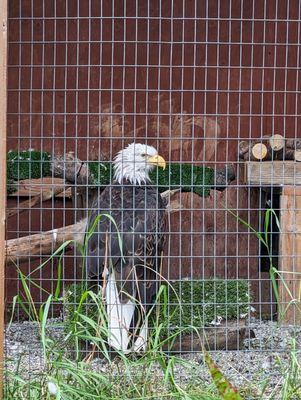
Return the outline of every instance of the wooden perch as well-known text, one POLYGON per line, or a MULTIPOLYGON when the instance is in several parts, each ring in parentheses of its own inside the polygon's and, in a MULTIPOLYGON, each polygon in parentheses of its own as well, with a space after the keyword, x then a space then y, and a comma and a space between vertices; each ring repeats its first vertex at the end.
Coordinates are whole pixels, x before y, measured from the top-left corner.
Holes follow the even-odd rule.
POLYGON ((68 188, 65 186, 60 186, 45 190, 41 190, 40 194, 30 198, 30 199, 23 202, 18 205, 18 207, 8 209, 6 215, 7 217, 11 217, 17 214, 20 214, 25 211, 33 207, 37 204, 51 199, 51 198, 56 196, 66 190, 68 188))
POLYGON ((17 190, 9 195, 9 197, 28 197, 39 196, 41 192, 43 192, 56 187, 64 187, 65 189, 64 191, 57 194, 56 197, 61 198, 61 197, 72 198, 71 187, 65 186, 66 185, 64 180, 60 178, 50 177, 42 177, 44 178, 31 179, 27 179, 18 181, 17 190))
MULTIPOLYGON (((67 182, 81 186, 91 184, 92 180, 89 173, 88 164, 74 157, 74 152, 70 152, 62 156, 63 155, 53 156, 51 163, 51 171, 54 177, 64 179, 64 182, 67 182)), ((7 217, 11 217, 17 214, 19 214, 27 210, 44 201, 49 200, 68 189, 68 186, 50 187, 41 188, 40 193, 23 202, 16 208, 9 209, 6 215, 7 217)))
POLYGON ((86 227, 86 220, 83 220, 75 224, 45 232, 6 241, 6 260, 9 265, 17 261, 20 262, 28 260, 33 257, 38 256, 50 256, 60 245, 69 240, 76 240, 74 241, 82 244, 86 227))
MULTIPOLYGON (((72 240, 76 243, 83 244, 86 229, 87 219, 83 219, 75 224, 49 231, 6 241, 6 260, 7 264, 12 264, 17 261, 20 262, 28 260, 31 258, 39 256, 49 256, 66 241, 72 240)), ((167 201, 166 212, 171 213, 179 211, 181 207, 180 203, 172 197, 180 190, 176 189, 174 190, 167 190, 160 195, 167 201)))
POLYGON ((89 172, 88 163, 84 162, 79 159, 75 157, 73 152, 70 152, 63 155, 54 156, 51 163, 51 171, 54 177, 61 178, 70 183, 78 185, 85 185, 92 184, 93 182, 89 172))

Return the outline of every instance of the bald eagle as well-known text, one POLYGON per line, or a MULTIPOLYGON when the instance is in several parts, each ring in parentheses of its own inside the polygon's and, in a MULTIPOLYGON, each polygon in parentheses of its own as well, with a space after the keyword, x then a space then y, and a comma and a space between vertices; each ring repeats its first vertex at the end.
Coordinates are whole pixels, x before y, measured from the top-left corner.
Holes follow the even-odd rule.
POLYGON ((125 352, 145 350, 148 336, 147 312, 152 303, 157 290, 158 277, 165 238, 165 203, 161 197, 157 187, 152 184, 149 177, 150 171, 156 167, 166 168, 166 163, 154 147, 137 143, 132 143, 118 153, 113 162, 114 174, 114 180, 112 184, 104 189, 102 193, 93 200, 91 213, 88 219, 88 231, 97 217, 102 214, 88 243, 87 254, 87 262, 88 276, 94 282, 96 281, 104 287, 108 320, 108 344, 116 350, 125 352), (109 214, 111 218, 105 216, 109 214))

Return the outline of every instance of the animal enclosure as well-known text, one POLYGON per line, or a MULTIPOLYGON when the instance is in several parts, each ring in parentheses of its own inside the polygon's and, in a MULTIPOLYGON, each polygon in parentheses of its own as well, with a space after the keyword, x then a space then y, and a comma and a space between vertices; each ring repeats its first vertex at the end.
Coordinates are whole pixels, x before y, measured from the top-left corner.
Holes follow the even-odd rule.
MULTIPOLYGON (((49 312, 51 317, 64 319, 78 299, 69 295, 83 280, 83 257, 77 245, 70 245, 52 256, 68 240, 82 243, 87 226, 83 221, 90 216, 93 198, 99 197, 106 187, 114 187, 113 166, 115 154, 133 142, 153 146, 168 164, 165 172, 155 169, 151 175, 152 181, 168 204, 166 212, 167 227, 159 279, 167 284, 168 304, 171 315, 178 298, 185 308, 178 320, 174 315, 169 329, 182 328, 195 323, 202 327, 213 350, 252 349, 254 340, 252 324, 281 320, 285 326, 300 323, 299 275, 301 271, 300 202, 301 169, 300 68, 300 4, 298 0, 223 1, 171 0, 156 1, 96 0, 78 1, 9 0, 8 5, 7 123, 7 184, 5 296, 6 321, 21 323, 29 317, 15 298, 24 295, 24 283, 20 276, 25 277, 34 304, 38 307, 46 303, 49 294, 56 295, 49 312)), ((200 350, 202 338, 190 332, 180 336, 170 351, 194 352, 200 350)), ((257 349, 264 348, 261 338, 257 349)))

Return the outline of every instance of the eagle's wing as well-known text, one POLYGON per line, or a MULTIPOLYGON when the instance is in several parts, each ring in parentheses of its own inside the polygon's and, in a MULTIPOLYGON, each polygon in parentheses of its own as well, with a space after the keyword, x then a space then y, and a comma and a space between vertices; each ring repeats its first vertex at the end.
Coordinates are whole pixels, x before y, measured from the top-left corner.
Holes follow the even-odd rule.
POLYGON ((88 276, 93 280, 101 279, 105 262, 105 254, 110 259, 116 275, 116 281, 120 283, 120 289, 133 295, 133 281, 138 278, 148 290, 146 299, 144 288, 141 294, 143 303, 149 303, 155 291, 151 290, 160 268, 161 256, 164 244, 165 222, 165 204, 157 190, 151 187, 127 187, 118 186, 114 187, 108 187, 94 200, 88 224, 89 230, 97 217, 103 215, 99 221, 88 243, 87 254, 88 276), (114 222, 105 215, 110 215, 114 222))
MULTIPOLYGON (((95 230, 88 243, 87 255, 88 259, 88 275, 93 280, 101 280, 107 254, 112 266, 107 283, 106 290, 108 321, 108 329, 111 334, 109 338, 109 343, 112 347, 126 351, 129 343, 129 327, 141 326, 140 334, 134 345, 136 349, 144 348, 147 340, 147 321, 142 322, 143 317, 134 299, 142 306, 142 314, 146 312, 147 306, 152 303, 152 299, 157 290, 158 275, 160 271, 161 257, 164 244, 165 220, 165 205, 158 191, 151 187, 126 187, 118 186, 106 188, 99 197, 95 199, 89 222, 88 228, 92 226, 95 219, 99 215, 103 215, 97 224, 95 230), (104 215, 110 215, 114 221, 109 219, 104 215)), ((134 335, 138 331, 134 329, 134 335)))

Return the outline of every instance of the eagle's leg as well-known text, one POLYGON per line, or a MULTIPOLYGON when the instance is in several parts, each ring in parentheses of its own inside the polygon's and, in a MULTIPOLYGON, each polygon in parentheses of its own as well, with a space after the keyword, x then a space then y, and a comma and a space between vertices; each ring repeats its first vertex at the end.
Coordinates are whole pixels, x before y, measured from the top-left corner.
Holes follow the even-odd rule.
POLYGON ((129 332, 131 322, 134 314, 135 308, 135 304, 130 300, 127 301, 127 303, 121 303, 115 278, 114 272, 112 270, 108 278, 106 289, 106 299, 107 307, 106 305, 108 320, 108 331, 109 335, 108 340, 108 344, 115 349, 127 352, 130 339, 129 332))

